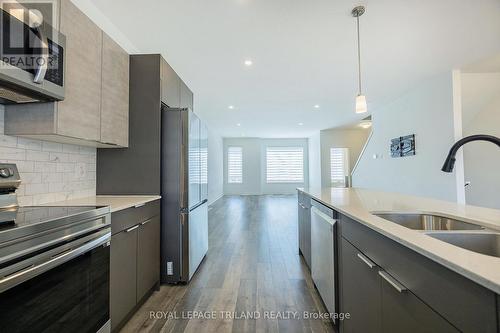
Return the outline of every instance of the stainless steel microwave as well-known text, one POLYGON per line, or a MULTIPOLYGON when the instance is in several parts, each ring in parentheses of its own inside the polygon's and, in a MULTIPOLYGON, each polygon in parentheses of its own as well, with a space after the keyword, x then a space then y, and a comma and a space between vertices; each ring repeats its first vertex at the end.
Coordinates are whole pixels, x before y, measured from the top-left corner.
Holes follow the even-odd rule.
POLYGON ((64 78, 66 37, 46 23, 34 25, 32 18, 16 17, 2 9, 1 13, 0 52, 0 104, 12 104, 57 101, 63 100, 65 96, 64 78))

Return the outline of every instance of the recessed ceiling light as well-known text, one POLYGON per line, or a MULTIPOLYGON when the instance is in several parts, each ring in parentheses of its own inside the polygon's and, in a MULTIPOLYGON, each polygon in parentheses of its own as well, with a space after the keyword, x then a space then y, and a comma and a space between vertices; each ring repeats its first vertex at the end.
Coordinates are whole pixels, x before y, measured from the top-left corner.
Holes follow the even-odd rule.
POLYGON ((302 126, 305 125, 301 122, 297 124, 300 126, 302 126))
POLYGON ((253 61, 249 59, 247 59, 244 61, 244 65, 248 67, 248 66, 252 66, 253 65, 253 61))
POLYGON ((236 108, 235 107, 234 105, 230 105, 229 104, 228 109, 232 110, 236 108))
POLYGON ((321 106, 317 104, 315 105, 314 106, 315 109, 319 109, 320 107, 321 106))
POLYGON ((240 127, 241 125, 241 123, 237 123, 236 126, 240 127))

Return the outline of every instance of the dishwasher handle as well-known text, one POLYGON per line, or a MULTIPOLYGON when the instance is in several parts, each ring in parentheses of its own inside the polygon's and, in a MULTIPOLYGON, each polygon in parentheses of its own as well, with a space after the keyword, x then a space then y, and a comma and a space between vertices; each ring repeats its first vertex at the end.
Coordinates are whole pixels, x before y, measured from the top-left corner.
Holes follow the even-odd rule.
POLYGON ((327 222, 333 227, 338 221, 338 220, 324 213, 317 208, 313 206, 312 208, 311 206, 311 212, 312 214, 316 214, 318 217, 327 222))

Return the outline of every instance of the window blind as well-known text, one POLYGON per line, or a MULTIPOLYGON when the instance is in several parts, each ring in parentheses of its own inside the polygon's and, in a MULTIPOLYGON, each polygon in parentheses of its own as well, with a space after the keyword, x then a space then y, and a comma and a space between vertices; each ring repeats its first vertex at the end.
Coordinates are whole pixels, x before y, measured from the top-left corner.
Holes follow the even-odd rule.
POLYGON ((330 158, 331 178, 331 182, 332 186, 337 187, 346 187, 346 178, 349 174, 349 152, 348 148, 330 148, 330 158))
POLYGON ((304 153, 302 147, 266 147, 266 179, 267 183, 304 183, 304 153))
POLYGON ((227 156, 227 168, 228 180, 227 178, 228 183, 239 184, 243 183, 243 179, 242 174, 243 164, 242 147, 228 147, 227 156))

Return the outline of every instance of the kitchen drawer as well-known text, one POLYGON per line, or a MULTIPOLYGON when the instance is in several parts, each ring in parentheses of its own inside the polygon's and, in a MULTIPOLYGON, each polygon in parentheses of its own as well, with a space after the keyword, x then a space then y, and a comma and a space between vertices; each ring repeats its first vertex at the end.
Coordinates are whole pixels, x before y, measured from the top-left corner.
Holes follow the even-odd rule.
POLYGON ((341 216, 341 232, 343 237, 349 241, 391 275, 407 287, 411 292, 462 331, 467 332, 497 332, 497 320, 496 297, 494 293, 483 287, 408 248, 345 216, 341 216))
POLYGON ((126 209, 112 213, 111 223, 112 235, 129 228, 137 224, 145 221, 150 219, 155 216, 160 215, 160 200, 156 200, 139 206, 126 209))

